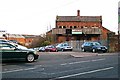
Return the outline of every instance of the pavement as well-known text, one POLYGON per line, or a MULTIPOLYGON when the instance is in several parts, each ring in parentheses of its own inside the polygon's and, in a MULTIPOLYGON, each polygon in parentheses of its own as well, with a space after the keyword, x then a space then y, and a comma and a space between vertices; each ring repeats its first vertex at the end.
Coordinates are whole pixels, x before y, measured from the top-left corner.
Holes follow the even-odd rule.
POLYGON ((70 55, 77 58, 78 57, 83 57, 94 56, 98 56, 98 54, 96 53, 87 53, 81 52, 77 52, 75 53, 71 53, 70 55))
POLYGON ((98 56, 111 55, 118 54, 116 53, 99 53, 85 52, 46 52, 42 54, 51 55, 69 55, 76 58, 88 57, 93 56, 98 56))

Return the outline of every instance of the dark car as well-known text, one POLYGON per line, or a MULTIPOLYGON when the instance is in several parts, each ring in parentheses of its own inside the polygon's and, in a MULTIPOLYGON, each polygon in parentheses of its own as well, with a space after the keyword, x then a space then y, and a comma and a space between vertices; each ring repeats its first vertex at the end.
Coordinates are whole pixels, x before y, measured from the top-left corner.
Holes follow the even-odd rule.
POLYGON ((100 43, 96 42, 84 42, 82 46, 81 45, 81 49, 84 53, 85 51, 98 52, 105 52, 103 53, 107 52, 107 47, 106 46, 102 46, 100 43))
POLYGON ((39 56, 37 52, 35 51, 34 51, 27 49, 20 49, 17 47, 9 43, 0 43, 0 56, 2 56, 0 59, 5 60, 26 60, 28 62, 32 62, 37 59, 38 59, 39 56))
POLYGON ((57 48, 55 46, 51 45, 50 46, 46 46, 45 49, 46 52, 57 52, 57 48))

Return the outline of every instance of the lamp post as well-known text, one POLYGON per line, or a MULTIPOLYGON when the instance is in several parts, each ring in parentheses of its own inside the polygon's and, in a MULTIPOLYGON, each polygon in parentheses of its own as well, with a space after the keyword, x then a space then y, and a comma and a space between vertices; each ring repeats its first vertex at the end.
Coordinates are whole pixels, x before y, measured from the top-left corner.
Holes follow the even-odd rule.
POLYGON ((120 48, 120 32, 118 30, 118 51, 120 51, 119 46, 120 48))

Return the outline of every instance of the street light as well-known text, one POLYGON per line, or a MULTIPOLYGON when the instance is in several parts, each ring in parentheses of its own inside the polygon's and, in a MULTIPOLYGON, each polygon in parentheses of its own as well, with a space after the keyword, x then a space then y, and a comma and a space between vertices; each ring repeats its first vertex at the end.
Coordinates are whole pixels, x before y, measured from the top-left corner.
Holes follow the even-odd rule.
POLYGON ((118 30, 118 51, 120 51, 119 46, 120 48, 120 32, 118 30))

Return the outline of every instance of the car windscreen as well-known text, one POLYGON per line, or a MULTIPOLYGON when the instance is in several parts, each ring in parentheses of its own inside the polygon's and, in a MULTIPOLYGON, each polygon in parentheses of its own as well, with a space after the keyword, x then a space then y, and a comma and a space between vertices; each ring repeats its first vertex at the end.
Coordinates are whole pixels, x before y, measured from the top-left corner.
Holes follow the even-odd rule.
POLYGON ((97 43, 93 43, 95 44, 93 45, 100 46, 100 43, 96 42, 97 43))
POLYGON ((69 44, 68 43, 64 43, 64 46, 69 46, 69 44))

